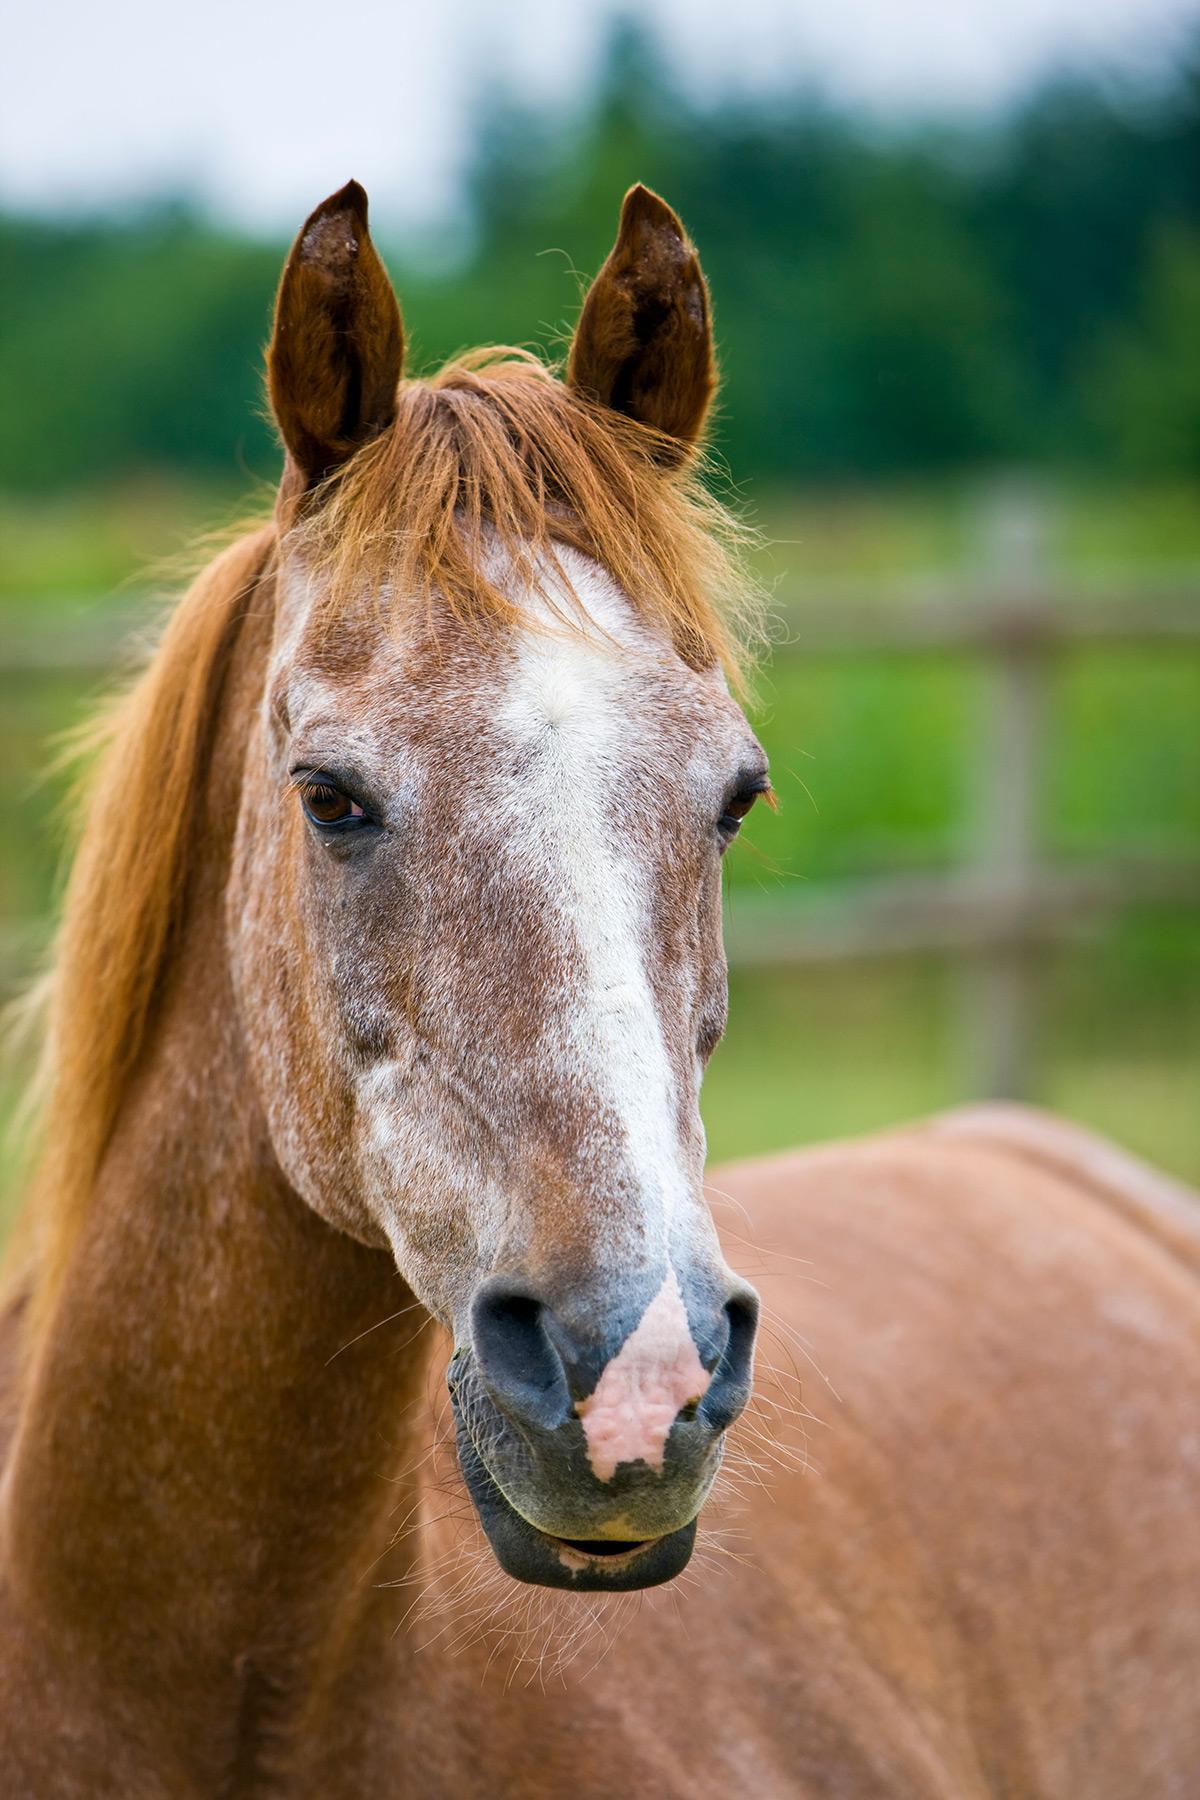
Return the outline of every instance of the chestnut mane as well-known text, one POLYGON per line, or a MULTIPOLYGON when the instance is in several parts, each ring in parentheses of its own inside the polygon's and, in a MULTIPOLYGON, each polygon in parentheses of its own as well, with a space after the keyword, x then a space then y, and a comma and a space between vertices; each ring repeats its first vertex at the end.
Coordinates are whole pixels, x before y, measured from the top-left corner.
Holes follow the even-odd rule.
MULTIPOLYGON (((285 535, 320 577, 321 611, 333 624, 368 591, 408 606, 436 593, 472 625, 501 626, 514 620, 518 606, 485 575, 488 547, 499 545, 519 586, 536 587, 548 565, 570 589, 555 552, 565 542, 594 556, 647 617, 668 631, 682 656, 694 667, 720 664, 739 687, 755 594, 739 555, 747 533, 706 490, 694 463, 680 462, 677 444, 569 390, 546 365, 520 350, 488 348, 454 360, 429 379, 402 382, 394 422, 320 489, 285 535)), ((198 824, 222 718, 222 695, 241 629, 279 546, 279 526, 263 522, 210 562, 179 601, 148 665, 127 692, 105 707, 79 742, 88 770, 81 787, 81 832, 66 889, 50 973, 43 987, 44 1049, 31 1096, 39 1148, 11 1258, 10 1281, 28 1296, 34 1334, 47 1318, 123 1101, 146 1046, 200 860, 224 854, 198 824)))

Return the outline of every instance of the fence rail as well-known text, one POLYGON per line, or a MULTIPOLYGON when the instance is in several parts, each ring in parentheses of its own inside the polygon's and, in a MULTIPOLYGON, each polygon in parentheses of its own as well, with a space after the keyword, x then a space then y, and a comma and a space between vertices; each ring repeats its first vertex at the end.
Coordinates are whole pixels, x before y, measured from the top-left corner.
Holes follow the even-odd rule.
POLYGON ((811 898, 788 900, 738 892, 727 897, 726 940, 731 963, 751 967, 825 963, 932 953, 964 953, 1082 939, 1113 916, 1138 905, 1190 905, 1200 900, 1200 856, 1171 858, 1123 858, 1077 866, 1035 869, 1021 882, 978 875, 969 870, 868 878, 844 886, 823 883, 811 898))
POLYGON ((833 657, 971 652, 1042 655, 1087 645, 1108 646, 1194 644, 1200 641, 1200 571, 1193 582, 1140 587, 1137 592, 1105 597, 1071 588, 1050 586, 1015 591, 963 590, 963 586, 913 588, 883 599, 876 591, 848 587, 835 599, 822 597, 796 609, 788 618, 787 647, 801 654, 833 657))
MULTIPOLYGON (((890 595, 851 588, 793 609, 779 652, 809 659, 965 655, 981 661, 988 677, 978 739, 974 814, 981 827, 969 861, 955 870, 887 876, 820 888, 785 901, 737 892, 727 906, 727 944, 734 965, 816 964, 923 953, 951 954, 963 962, 976 1038, 973 1085, 980 1094, 1016 1097, 1028 1092, 1035 1056, 1038 967, 1045 946, 1087 932, 1133 906, 1200 904, 1200 856, 1145 857, 1118 855, 1084 864, 1054 864, 1038 843, 1037 815, 1046 743, 1054 721, 1049 676, 1057 660, 1077 649, 1144 645, 1200 652, 1200 580, 1155 584, 1105 596, 1050 585, 1018 561, 1016 573, 1003 588, 931 582, 890 595)), ((101 676, 120 664, 132 629, 146 620, 148 607, 129 603, 119 618, 55 629, 32 623, 11 634, 0 653, 0 681, 101 676)), ((0 935, 0 962, 28 967, 39 937, 35 929, 17 926, 0 935)))

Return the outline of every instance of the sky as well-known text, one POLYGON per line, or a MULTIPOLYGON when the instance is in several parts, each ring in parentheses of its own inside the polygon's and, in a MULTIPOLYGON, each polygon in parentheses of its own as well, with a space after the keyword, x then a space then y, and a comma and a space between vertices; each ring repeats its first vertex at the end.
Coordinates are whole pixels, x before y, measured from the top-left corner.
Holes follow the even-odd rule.
MULTIPOLYGON (((398 227, 418 227, 451 215, 475 107, 498 84, 533 102, 566 107, 586 91, 619 0, 406 0, 386 7, 363 0, 198 0, 190 7, 154 0, 3 1, 8 76, 0 118, 0 206, 87 209, 181 190, 255 229, 288 230, 326 193, 353 175, 369 186, 375 218, 398 227)), ((1188 24, 1200 17, 1200 0, 834 0, 638 0, 636 15, 655 35, 676 78, 691 92, 812 84, 887 115, 995 107, 1047 69, 1068 65, 1149 73, 1169 61, 1188 24)))

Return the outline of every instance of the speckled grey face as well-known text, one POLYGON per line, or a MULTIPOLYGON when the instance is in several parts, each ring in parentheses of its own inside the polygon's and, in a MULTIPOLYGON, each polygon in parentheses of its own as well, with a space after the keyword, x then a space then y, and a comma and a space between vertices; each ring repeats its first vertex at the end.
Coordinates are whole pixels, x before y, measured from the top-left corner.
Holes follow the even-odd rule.
MULTIPOLYGON (((702 1068, 725 1023, 725 975, 720 926, 720 857, 765 775, 765 758, 718 673, 689 668, 592 563, 568 551, 563 561, 586 617, 563 594, 520 598, 526 623, 483 636, 438 613, 397 634, 369 606, 331 635, 315 626, 303 569, 284 566, 277 642, 239 827, 229 915, 241 1005, 255 1016, 256 1075, 281 1164, 301 1195, 336 1226, 391 1249, 402 1274, 459 1345, 452 1373, 465 1466, 480 1505, 514 1510, 492 1536, 505 1565, 525 1574, 529 1556, 504 1554, 505 1531, 523 1528, 555 1549, 559 1540, 660 1541, 689 1526, 717 1467, 720 1432, 747 1392, 755 1302, 724 1266, 701 1190, 704 1142, 697 1101, 702 1068)), ((528 1578, 578 1579, 565 1562, 528 1578)))

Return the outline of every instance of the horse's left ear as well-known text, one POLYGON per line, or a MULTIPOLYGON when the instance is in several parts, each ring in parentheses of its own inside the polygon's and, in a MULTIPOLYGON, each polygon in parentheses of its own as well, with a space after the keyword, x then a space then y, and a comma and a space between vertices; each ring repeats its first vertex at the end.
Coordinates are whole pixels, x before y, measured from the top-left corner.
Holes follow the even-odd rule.
POLYGON ((403 359, 403 331, 397 299, 367 229, 367 193, 353 180, 319 206, 304 224, 289 254, 278 293, 268 363, 268 385, 272 408, 287 450, 307 484, 320 480, 392 422, 403 359))
POLYGON ((677 215, 662 199, 640 184, 626 193, 616 244, 588 292, 572 343, 567 372, 568 383, 578 391, 662 433, 685 453, 698 439, 717 383, 707 288, 696 253, 677 215))

